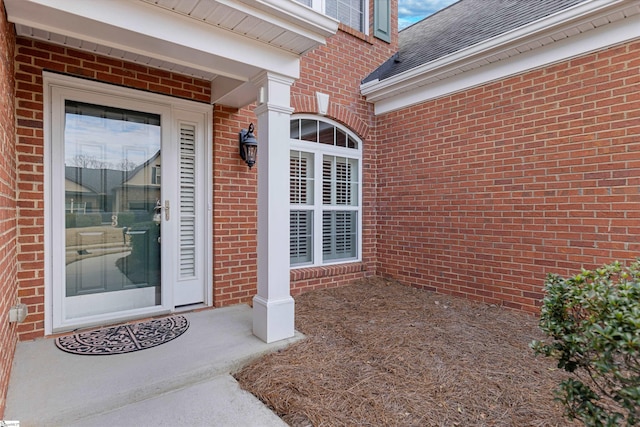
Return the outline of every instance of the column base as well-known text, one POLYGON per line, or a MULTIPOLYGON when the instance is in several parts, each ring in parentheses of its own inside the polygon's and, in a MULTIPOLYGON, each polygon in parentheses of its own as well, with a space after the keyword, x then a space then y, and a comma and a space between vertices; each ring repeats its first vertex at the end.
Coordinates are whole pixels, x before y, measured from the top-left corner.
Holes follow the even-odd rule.
POLYGON ((259 338, 267 343, 269 343, 293 337, 295 333, 295 327, 294 323, 295 315, 295 303, 293 297, 277 300, 267 300, 257 295, 253 299, 253 333, 259 338))

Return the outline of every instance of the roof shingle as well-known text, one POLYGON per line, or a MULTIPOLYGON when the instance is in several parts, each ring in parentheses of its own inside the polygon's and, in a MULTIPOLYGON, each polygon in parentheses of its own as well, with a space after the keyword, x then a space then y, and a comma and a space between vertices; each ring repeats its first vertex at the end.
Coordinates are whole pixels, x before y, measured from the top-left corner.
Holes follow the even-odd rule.
POLYGON ((363 83, 374 80, 383 80, 487 40, 583 2, 586 0, 461 0, 407 28, 399 33, 399 49, 396 54, 363 80, 363 83))

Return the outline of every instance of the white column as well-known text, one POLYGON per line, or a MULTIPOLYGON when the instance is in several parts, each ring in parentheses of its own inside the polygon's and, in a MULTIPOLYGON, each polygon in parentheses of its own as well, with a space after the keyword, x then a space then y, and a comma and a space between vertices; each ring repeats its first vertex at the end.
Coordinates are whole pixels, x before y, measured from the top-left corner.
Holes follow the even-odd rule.
POLYGON ((257 165, 258 173, 258 220, 257 251, 258 273, 257 294, 253 300, 253 331, 256 336, 268 343, 294 336, 294 301, 290 294, 289 221, 289 156, 290 116, 293 110, 290 106, 290 87, 294 80, 280 75, 264 72, 252 81, 259 88, 258 105, 255 111, 257 118, 256 137, 258 141, 257 165))

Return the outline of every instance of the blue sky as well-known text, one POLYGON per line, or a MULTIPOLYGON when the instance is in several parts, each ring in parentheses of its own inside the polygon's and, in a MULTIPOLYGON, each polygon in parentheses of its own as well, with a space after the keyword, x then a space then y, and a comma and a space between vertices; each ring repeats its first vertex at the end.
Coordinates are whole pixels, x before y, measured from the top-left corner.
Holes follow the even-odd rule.
POLYGON ((439 10, 444 8, 457 1, 458 0, 399 0, 399 29, 402 29, 434 13, 439 10))

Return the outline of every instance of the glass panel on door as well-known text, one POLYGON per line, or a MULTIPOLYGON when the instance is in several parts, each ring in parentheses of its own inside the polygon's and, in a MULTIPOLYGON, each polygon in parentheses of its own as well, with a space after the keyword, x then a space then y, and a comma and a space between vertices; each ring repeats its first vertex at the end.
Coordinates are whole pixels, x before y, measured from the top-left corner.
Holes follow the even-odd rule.
POLYGON ((66 315, 68 319, 161 305, 161 223, 163 213, 161 207, 161 115, 66 100, 65 105, 64 143, 65 163, 65 255, 66 259, 65 280, 66 315))

